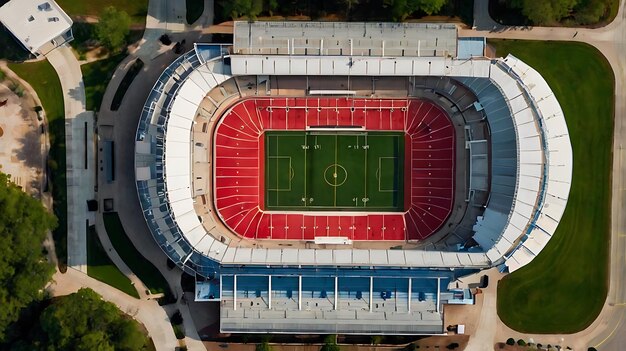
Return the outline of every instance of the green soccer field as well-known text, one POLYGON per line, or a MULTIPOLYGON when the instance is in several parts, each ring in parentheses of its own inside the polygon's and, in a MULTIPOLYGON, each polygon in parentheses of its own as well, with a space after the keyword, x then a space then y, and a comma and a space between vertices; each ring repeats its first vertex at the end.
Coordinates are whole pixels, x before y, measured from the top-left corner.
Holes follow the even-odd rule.
POLYGON ((396 212, 404 210, 404 132, 322 132, 282 131, 265 133, 265 208, 269 210, 326 210, 375 211, 396 212))

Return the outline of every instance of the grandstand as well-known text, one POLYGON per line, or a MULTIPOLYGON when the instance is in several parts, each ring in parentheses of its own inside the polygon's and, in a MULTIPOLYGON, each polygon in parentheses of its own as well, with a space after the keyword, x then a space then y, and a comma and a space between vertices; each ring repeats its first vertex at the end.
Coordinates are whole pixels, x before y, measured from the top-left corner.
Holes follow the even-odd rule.
POLYGON ((444 332, 443 304, 472 303, 467 286, 459 285, 458 278, 493 266, 511 272, 530 262, 548 242, 564 211, 571 181, 572 153, 564 117, 555 96, 540 74, 513 56, 494 60, 475 55, 481 40, 463 43, 452 24, 423 24, 274 22, 235 22, 234 45, 198 44, 167 67, 153 88, 145 104, 136 134, 135 160, 138 195, 148 227, 165 254, 183 270, 197 277, 196 300, 220 302, 220 329, 225 332, 396 334, 428 334, 444 332), (311 156, 319 145, 342 153, 358 144, 358 157, 344 158, 348 172, 379 175, 382 169, 392 181, 375 184, 400 195, 377 196, 367 181, 339 188, 337 165, 326 182, 335 202, 324 200, 324 171, 327 161, 321 152, 311 156), (368 134, 405 135, 396 147, 364 142, 368 134), (269 153, 265 150, 273 135, 289 135, 302 141, 269 153), (366 149, 374 158, 391 157, 402 159, 369 171, 356 161, 368 159, 366 149), (291 191, 291 184, 303 189, 288 196, 288 205, 272 208, 273 188, 291 191), (358 141, 326 143, 308 141, 312 132, 334 140, 343 135, 358 141), (271 157, 290 157, 285 173, 265 171, 267 166, 280 167, 271 157), (269 188, 266 177, 286 185, 269 188), (316 197, 321 208, 312 208, 316 197), (297 169, 310 165, 306 172, 297 169))

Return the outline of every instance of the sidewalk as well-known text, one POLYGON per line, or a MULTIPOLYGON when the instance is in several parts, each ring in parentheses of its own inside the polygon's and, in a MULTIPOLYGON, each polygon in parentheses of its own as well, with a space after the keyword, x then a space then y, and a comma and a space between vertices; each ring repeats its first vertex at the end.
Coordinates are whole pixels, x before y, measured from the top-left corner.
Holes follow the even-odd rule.
POLYGON ((80 66, 69 46, 63 45, 49 53, 47 57, 59 76, 64 96, 66 147, 67 207, 68 237, 67 239, 68 266, 85 273, 87 265, 86 246, 87 223, 93 224, 95 219, 94 214, 87 211, 87 201, 95 198, 95 152, 93 148, 94 114, 85 110, 85 93, 80 66))
POLYGON ((136 319, 144 325, 153 341, 157 350, 169 351, 174 350, 178 343, 165 311, 156 301, 138 300, 106 284, 96 280, 77 270, 70 268, 64 275, 58 272, 53 276, 53 280, 47 288, 53 296, 64 296, 75 292, 84 286, 92 289, 102 296, 106 300, 111 302, 118 306, 118 308, 136 319))

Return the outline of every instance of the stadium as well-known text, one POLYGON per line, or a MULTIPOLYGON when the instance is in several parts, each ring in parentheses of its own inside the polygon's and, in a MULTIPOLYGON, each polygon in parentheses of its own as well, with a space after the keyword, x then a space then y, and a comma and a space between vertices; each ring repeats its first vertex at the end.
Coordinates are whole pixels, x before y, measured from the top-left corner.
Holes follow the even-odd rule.
POLYGON ((572 150, 563 113, 553 92, 539 73, 515 57, 486 59, 484 38, 458 38, 455 25, 418 23, 235 22, 233 45, 198 44, 167 67, 154 86, 144 106, 136 134, 135 157, 137 191, 147 226, 167 257, 196 279, 196 301, 220 303, 220 331, 242 333, 443 334, 445 304, 472 304, 473 298, 467 285, 458 279, 491 267, 510 273, 533 261, 553 235, 566 207, 572 176, 572 150))

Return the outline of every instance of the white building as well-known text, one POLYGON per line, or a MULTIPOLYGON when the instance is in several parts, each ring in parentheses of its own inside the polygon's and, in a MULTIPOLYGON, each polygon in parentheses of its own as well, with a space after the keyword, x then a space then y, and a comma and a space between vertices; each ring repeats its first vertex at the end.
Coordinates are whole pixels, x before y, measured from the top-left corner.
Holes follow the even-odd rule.
POLYGON ((71 27, 73 23, 71 19, 60 7, 54 0, 11 0, 0 8, 0 21, 18 40, 28 51, 37 56, 45 55, 52 50, 66 42, 73 40, 73 36, 71 27))

